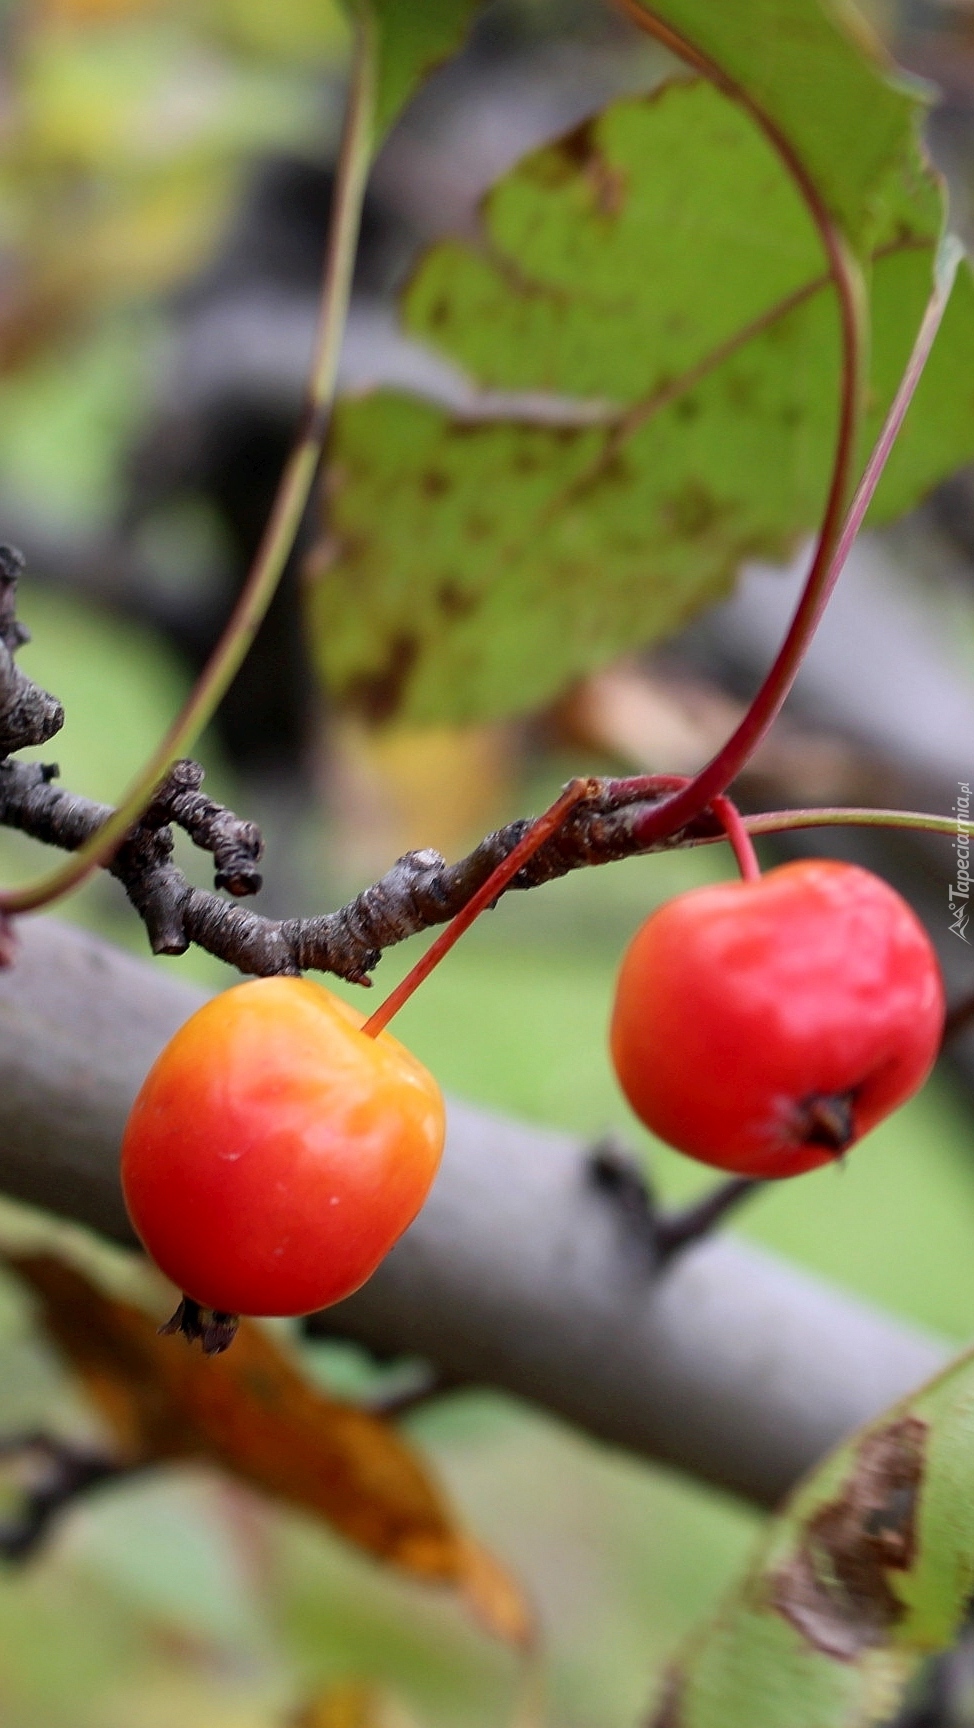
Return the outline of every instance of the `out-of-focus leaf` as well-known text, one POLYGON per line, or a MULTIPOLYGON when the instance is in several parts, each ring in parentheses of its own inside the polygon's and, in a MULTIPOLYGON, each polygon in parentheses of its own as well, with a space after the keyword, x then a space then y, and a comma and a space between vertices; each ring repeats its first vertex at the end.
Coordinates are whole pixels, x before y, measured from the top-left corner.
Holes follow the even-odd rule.
POLYGON ((410 4, 408 0, 373 0, 380 40, 376 101, 376 133, 380 138, 419 85, 436 67, 460 48, 481 0, 422 0, 422 4, 410 4))
POLYGON ((453 1585, 492 1633, 516 1643, 530 1638, 530 1613, 517 1585, 496 1561, 489 1561, 461 1527, 423 1462, 388 1423, 312 1388, 277 1344, 258 1325, 243 1321, 230 1352, 211 1360, 160 1335, 144 1311, 106 1296, 83 1274, 51 1254, 10 1254, 6 1261, 39 1298, 44 1329, 81 1379, 112 1431, 121 1464, 136 1465, 192 1460, 212 1462, 262 1492, 322 1520, 359 1548, 417 1578, 453 1585))
MULTIPOLYGON (((612 757, 638 772, 696 773, 740 723, 746 706, 703 679, 618 662, 600 673, 578 682, 547 718, 561 744, 612 757)), ((740 780, 771 804, 850 804, 868 798, 874 784, 869 764, 851 743, 827 732, 809 731, 794 722, 780 722, 754 752, 740 780)))
MULTIPOLYGON (((892 210, 905 198, 936 224, 938 202, 930 174, 924 173, 918 145, 919 123, 930 92, 897 72, 860 14, 847 0, 828 5, 819 0, 738 0, 731 6, 714 6, 710 0, 653 0, 644 9, 709 57, 774 126, 793 151, 825 205, 862 256, 875 246, 892 210)), ((634 13, 640 9, 640 0, 631 0, 634 13)))
POLYGON ((967 1351, 933 1381, 841 1445, 802 1485, 771 1524, 745 1579, 670 1671, 650 1728, 814 1728, 876 1728, 892 1720, 904 1691, 923 1660, 952 1643, 974 1589, 974 1352, 967 1351))
POLYGON ((500 821, 513 796, 519 754, 517 742, 507 726, 390 728, 378 732, 351 717, 334 723, 330 733, 330 811, 336 829, 333 844, 349 875, 380 876, 391 858, 420 847, 433 847, 448 857, 459 856, 471 842, 500 821))
POLYGON ((100 24, 159 10, 164 0, 35 0, 30 9, 35 19, 78 25, 100 24))
MULTIPOLYGON (((375 720, 462 721, 530 709, 621 651, 656 639, 724 591, 747 556, 781 557, 817 524, 833 459, 840 369, 835 300, 811 216, 770 143, 742 108, 706 83, 682 80, 643 100, 628 99, 519 165, 487 198, 482 243, 445 241, 426 253, 404 295, 407 328, 463 368, 484 395, 453 407, 389 392, 343 404, 335 420, 328 491, 328 527, 312 585, 312 627, 323 676, 342 702, 375 720)), ((941 189, 916 155, 917 99, 889 82, 817 6, 812 30, 804 0, 760 0, 716 11, 742 65, 755 22, 792 40, 810 24, 793 140, 859 249, 867 247, 872 337, 865 453, 898 381, 926 302, 942 215, 941 189), (831 147, 818 108, 834 118, 831 147)), ((974 453, 974 288, 964 267, 927 372, 873 507, 874 522, 893 516, 974 453)))
POLYGON ((167 289, 205 260, 225 230, 239 175, 258 150, 320 150, 322 122, 321 75, 342 52, 344 29, 333 2, 321 0, 315 41, 307 0, 284 0, 275 11, 276 53, 261 53, 246 0, 163 6, 61 0, 53 7, 22 5, 6 72, 14 95, 7 118, 0 176, 0 244, 4 250, 5 290, 0 332, 0 364, 18 365, 52 337, 104 307, 167 289))

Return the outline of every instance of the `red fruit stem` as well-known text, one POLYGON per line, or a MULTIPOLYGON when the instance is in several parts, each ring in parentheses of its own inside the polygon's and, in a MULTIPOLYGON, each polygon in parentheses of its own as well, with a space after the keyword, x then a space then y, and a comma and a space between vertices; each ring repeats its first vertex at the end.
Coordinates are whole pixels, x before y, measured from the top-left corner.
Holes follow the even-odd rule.
POLYGON ((905 370, 855 493, 838 540, 822 601, 823 608, 829 598, 863 522, 924 370, 948 303, 958 265, 963 254, 963 247, 953 236, 947 235, 941 244, 935 265, 934 289, 928 302, 905 370))
MULTIPOLYGON (((495 869, 400 983, 362 1026, 363 1032, 373 1037, 383 1030, 487 906, 495 902, 521 868, 562 825, 567 815, 584 799, 602 791, 604 782, 594 779, 572 780, 554 804, 534 821, 509 854, 495 869)), ((742 816, 730 799, 720 795, 710 806, 725 830, 744 880, 757 880, 762 875, 755 850, 742 816)), ((686 783, 685 776, 660 775, 651 777, 655 791, 666 791, 686 783)))
POLYGON ((710 808, 723 826, 737 862, 743 881, 758 881, 761 876, 761 869, 750 834, 740 813, 733 801, 721 794, 712 800, 710 808))
POLYGON ((571 810, 600 788, 600 782, 592 779, 578 779, 571 781, 554 804, 534 821, 509 854, 494 870, 411 970, 365 1023, 362 1029, 369 1036, 377 1036, 429 975, 485 908, 498 898, 519 870, 560 827, 571 810))
MULTIPOLYGON (((709 808, 715 819, 721 823, 735 856, 742 879, 746 881, 759 880, 761 869, 748 826, 733 800, 725 795, 720 795, 712 800, 709 808)), ((654 792, 675 791, 691 784, 691 776, 659 774, 641 777, 654 792)), ((622 787, 628 791, 635 782, 628 780, 617 780, 612 783, 613 787, 622 787)))

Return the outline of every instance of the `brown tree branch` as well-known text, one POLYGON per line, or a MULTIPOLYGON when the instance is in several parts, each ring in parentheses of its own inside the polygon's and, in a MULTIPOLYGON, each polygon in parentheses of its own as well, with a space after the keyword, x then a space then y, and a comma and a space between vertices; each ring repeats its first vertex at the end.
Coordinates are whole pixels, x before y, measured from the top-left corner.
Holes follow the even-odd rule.
POLYGON ((4 755, 29 745, 45 743, 61 729, 65 714, 60 703, 31 681, 18 667, 14 658, 16 650, 30 639, 28 630, 15 617, 16 582, 23 568, 23 557, 12 548, 0 544, 0 749, 4 755))
MULTIPOLYGON (((317 917, 274 921, 222 898, 222 890, 238 898, 257 892, 262 882, 256 867, 264 847, 258 828, 211 801, 200 789, 204 771, 196 764, 181 760, 169 771, 149 808, 109 865, 145 924, 153 953, 181 954, 192 942, 251 975, 293 974, 312 968, 365 984, 385 948, 452 918, 524 835, 531 819, 518 819, 486 837, 467 857, 449 866, 439 853, 429 849, 408 853, 343 908, 317 917), (214 858, 216 892, 194 888, 172 860, 174 825, 214 858)), ((14 617, 15 584, 23 562, 16 553, 0 547, 0 823, 67 851, 77 850, 107 821, 113 810, 60 787, 54 765, 16 762, 10 756, 25 745, 46 743, 63 725, 63 709, 16 669, 12 652, 26 636, 14 617), (10 698, 4 707, 4 668, 10 698)), ((648 849, 634 837, 636 825, 658 799, 627 790, 627 782, 606 780, 602 796, 582 805, 509 885, 517 890, 534 887, 581 867, 612 862, 648 849)), ((647 848, 652 851, 723 833, 720 824, 707 812, 684 830, 647 848)))

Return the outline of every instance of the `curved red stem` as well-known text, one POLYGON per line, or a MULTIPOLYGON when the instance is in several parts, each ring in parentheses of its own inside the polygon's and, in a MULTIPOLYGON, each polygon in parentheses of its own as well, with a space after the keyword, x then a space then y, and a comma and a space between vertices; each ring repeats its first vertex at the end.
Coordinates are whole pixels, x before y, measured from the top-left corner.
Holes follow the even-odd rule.
POLYGON ((860 374, 863 362, 862 295, 859 274, 841 233, 816 186, 787 137, 744 89, 704 52, 657 17, 638 0, 616 0, 633 22, 680 56, 747 111, 766 136, 796 184, 820 235, 838 296, 842 344, 841 403, 833 469, 815 553, 799 606, 776 660, 736 731, 712 760, 682 790, 648 814, 640 837, 648 840, 665 837, 699 815, 736 777, 772 724, 789 691, 834 582, 833 557, 842 526, 845 503, 850 488, 861 405, 860 374))

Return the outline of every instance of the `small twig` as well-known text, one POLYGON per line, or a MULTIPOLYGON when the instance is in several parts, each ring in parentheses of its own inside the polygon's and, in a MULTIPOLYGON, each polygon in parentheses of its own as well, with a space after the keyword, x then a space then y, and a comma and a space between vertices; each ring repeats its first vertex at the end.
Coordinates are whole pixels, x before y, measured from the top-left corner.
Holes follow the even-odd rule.
POLYGON ((545 841, 557 835, 573 812, 598 795, 600 782, 592 778, 571 781, 549 809, 529 825, 517 843, 452 918, 448 927, 365 1023, 363 1031, 374 1038, 383 1030, 486 907, 496 901, 522 868, 526 868, 543 848, 545 841))
MULTIPOLYGON (((178 762, 173 767, 143 819, 130 834, 107 868, 121 883, 146 927, 153 953, 182 954, 194 939, 186 917, 187 901, 196 892, 173 861, 173 824, 183 827, 198 846, 214 857, 216 887, 238 896, 257 892, 262 882, 256 866, 264 847, 258 827, 213 802, 199 791, 204 771, 193 762, 178 762)), ((0 823, 69 851, 77 850, 111 813, 110 809, 59 787, 56 765, 0 761, 0 823)), ((229 906, 214 894, 204 899, 229 912, 229 906)))
MULTIPOLYGON (((487 836, 464 858, 449 865, 436 850, 409 852, 341 909, 314 917, 275 921, 225 899, 219 889, 238 897, 258 892, 263 844, 258 827, 210 800, 200 789, 204 773, 195 762, 176 762, 143 816, 107 868, 121 883, 145 925, 155 953, 181 954, 193 943, 251 976, 295 974, 311 968, 365 984, 385 949, 456 917, 533 831, 531 819, 518 819, 487 836), (214 858, 216 893, 193 887, 173 861, 173 825, 214 858)), ((528 890, 576 870, 653 852, 724 841, 727 833, 721 816, 708 809, 679 832, 646 842, 645 819, 682 780, 674 775, 597 781, 500 892, 528 890)), ((64 717, 58 703, 25 680, 23 710, 32 714, 27 738, 12 744, 0 720, 0 823, 67 851, 78 851, 112 816, 110 808, 60 787, 56 765, 8 759, 10 748, 47 742, 64 717)), ((915 812, 832 808, 770 812, 740 819, 749 835, 828 825, 881 825, 954 834, 954 819, 915 812)), ((0 634, 15 644, 24 636, 13 614, 14 582, 21 561, 0 547, 0 634)), ((9 934, 0 921, 0 962, 9 954, 9 934)))
POLYGON ((61 703, 34 683, 21 671, 14 658, 16 651, 30 639, 29 631, 15 617, 16 585, 24 566, 22 555, 10 546, 0 546, 0 757, 30 745, 46 743, 60 730, 64 722, 64 711, 61 703))
POLYGON ((129 1474, 138 1466, 124 1465, 103 1454, 39 1432, 0 1439, 0 1470, 9 1463, 23 1481, 24 1498, 20 1512, 13 1518, 0 1523, 0 1556, 11 1561, 24 1560, 36 1550, 47 1536, 51 1524, 63 1510, 97 1484, 129 1474))
POLYGON ((748 1177, 733 1177, 719 1184, 700 1200, 671 1213, 660 1210, 647 1179, 630 1154, 612 1134, 595 1144, 589 1155, 588 1172, 593 1184, 612 1200, 633 1243, 645 1253, 650 1268, 657 1272, 678 1252, 709 1235, 718 1224, 745 1199, 766 1184, 748 1177))
POLYGON ((733 1176, 719 1183, 699 1200, 677 1211, 659 1215, 656 1226, 657 1251, 664 1263, 677 1252, 708 1235, 747 1199, 767 1185, 763 1181, 743 1176, 733 1176))

